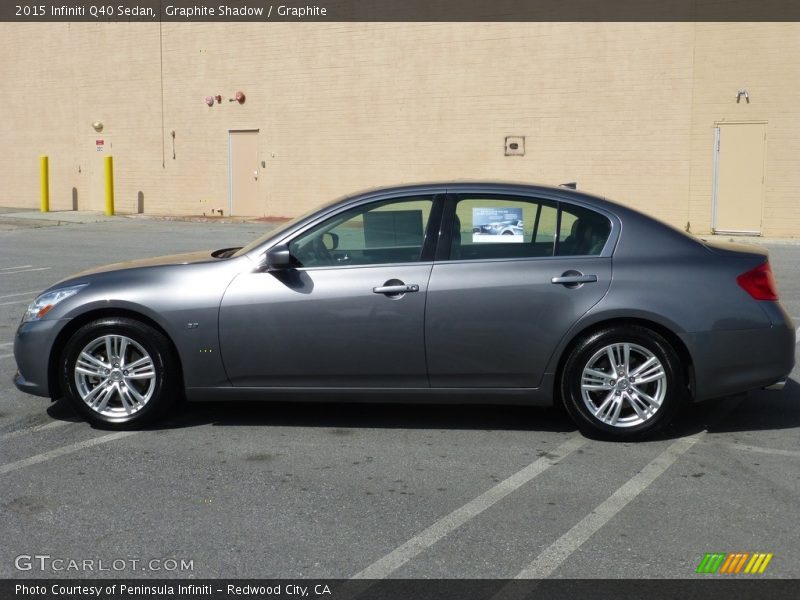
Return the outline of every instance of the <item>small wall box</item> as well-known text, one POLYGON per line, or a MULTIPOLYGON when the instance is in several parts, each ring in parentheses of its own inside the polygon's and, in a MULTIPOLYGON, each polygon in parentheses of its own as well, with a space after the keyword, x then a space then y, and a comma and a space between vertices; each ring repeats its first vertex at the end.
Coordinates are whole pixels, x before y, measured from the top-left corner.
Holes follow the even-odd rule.
POLYGON ((525 153, 525 136, 507 136, 505 139, 505 156, 523 156, 525 153))

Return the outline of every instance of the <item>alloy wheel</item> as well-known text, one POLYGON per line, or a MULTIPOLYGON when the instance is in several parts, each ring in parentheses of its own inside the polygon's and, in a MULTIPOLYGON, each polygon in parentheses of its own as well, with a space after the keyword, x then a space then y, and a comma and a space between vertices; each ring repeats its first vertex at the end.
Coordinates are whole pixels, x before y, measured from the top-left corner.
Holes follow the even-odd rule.
POLYGON ((83 401, 92 411, 107 417, 129 416, 141 410, 151 399, 156 388, 156 372, 153 359, 143 346, 125 335, 109 334, 94 339, 81 350, 74 365, 74 379, 78 394, 83 401))
POLYGON ((667 394, 667 375, 663 364, 651 351, 641 345, 623 342, 606 345, 593 354, 584 366, 581 377, 581 397, 586 407, 596 419, 610 426, 622 428, 637 426, 652 420, 661 407, 667 394))

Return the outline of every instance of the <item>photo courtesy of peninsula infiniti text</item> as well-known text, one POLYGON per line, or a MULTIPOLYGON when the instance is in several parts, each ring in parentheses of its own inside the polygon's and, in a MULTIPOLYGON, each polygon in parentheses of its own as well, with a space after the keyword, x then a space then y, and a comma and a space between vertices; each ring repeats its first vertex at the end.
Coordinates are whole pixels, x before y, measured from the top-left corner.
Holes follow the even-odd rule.
POLYGON ((560 187, 462 182, 383 188, 340 199, 296 219, 242 247, 138 260, 92 269, 54 284, 31 302, 15 335, 16 385, 25 392, 54 399, 66 397, 87 420, 100 427, 136 428, 164 413, 180 400, 241 399, 548 405, 560 402, 585 434, 615 439, 642 439, 664 426, 684 404, 763 388, 780 389, 794 366, 795 328, 781 305, 766 250, 757 247, 701 240, 625 206, 592 195, 560 187))

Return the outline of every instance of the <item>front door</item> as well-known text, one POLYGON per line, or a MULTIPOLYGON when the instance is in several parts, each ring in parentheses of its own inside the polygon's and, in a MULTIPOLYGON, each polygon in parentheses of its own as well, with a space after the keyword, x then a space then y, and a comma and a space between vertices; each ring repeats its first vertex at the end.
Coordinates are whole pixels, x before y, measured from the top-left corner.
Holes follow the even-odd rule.
POLYGON ((717 135, 715 180, 714 232, 727 233, 759 234, 761 230, 764 178, 764 163, 766 136, 766 123, 728 123, 719 125, 716 131, 717 135))
POLYGON ((447 388, 535 388, 539 386, 546 366, 556 346, 573 324, 606 294, 611 278, 611 257, 607 242, 612 228, 608 217, 580 207, 523 197, 475 195, 466 194, 456 199, 451 238, 448 260, 436 261, 429 284, 426 320, 426 346, 431 387, 447 388))
POLYGON ((259 199, 258 186, 258 131, 229 131, 229 188, 230 214, 236 216, 264 216, 266 211, 265 203, 259 199))
POLYGON ((424 311, 432 262, 422 251, 432 243, 432 232, 438 231, 438 224, 429 226, 433 198, 398 198, 363 204, 332 216, 287 240, 294 264, 293 268, 270 272, 256 272, 238 275, 226 292, 220 310, 220 341, 225 367, 233 386, 262 387, 358 387, 363 388, 428 387, 424 343, 424 311))

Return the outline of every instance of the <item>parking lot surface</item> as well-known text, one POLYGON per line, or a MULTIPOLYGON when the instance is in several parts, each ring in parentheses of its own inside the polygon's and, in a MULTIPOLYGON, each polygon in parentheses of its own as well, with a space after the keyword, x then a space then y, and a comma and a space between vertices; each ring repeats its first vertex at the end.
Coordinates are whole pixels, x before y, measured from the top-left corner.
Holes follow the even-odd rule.
MULTIPOLYGON (((80 421, 65 402, 24 395, 14 387, 13 335, 28 301, 54 281, 96 265, 161 254, 240 245, 261 234, 264 226, 253 223, 219 224, 118 219, 108 222, 0 230, 0 532, 0 577, 62 577, 421 578, 692 578, 706 552, 761 552, 774 554, 762 577, 800 578, 800 390, 798 366, 783 392, 757 391, 691 406, 656 440, 640 443, 607 443, 583 438, 561 410, 486 406, 224 403, 189 404, 167 420, 145 430, 119 433, 97 430, 80 421), (54 563, 25 562, 20 556, 47 555, 53 559, 116 562, 111 571, 54 569, 54 563)), ((783 304, 798 326, 800 314, 800 245, 769 245, 783 304)))

